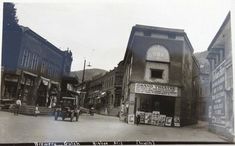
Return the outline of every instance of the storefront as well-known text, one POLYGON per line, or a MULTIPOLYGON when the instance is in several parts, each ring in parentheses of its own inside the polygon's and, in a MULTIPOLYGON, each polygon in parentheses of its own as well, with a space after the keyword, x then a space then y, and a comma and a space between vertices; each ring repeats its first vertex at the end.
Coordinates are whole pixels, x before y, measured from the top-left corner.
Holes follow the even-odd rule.
POLYGON ((17 97, 17 89, 19 77, 18 75, 9 74, 5 74, 4 76, 3 85, 3 89, 2 87, 3 92, 2 99, 16 99, 17 97))
POLYGON ((137 107, 137 111, 149 112, 158 111, 162 114, 173 117, 174 116, 175 106, 175 99, 174 97, 166 96, 156 95, 152 95, 138 94, 136 95, 137 99, 137 105, 138 103, 140 104, 135 107, 137 107))
POLYGON ((48 100, 48 92, 49 84, 50 80, 46 78, 42 77, 41 76, 39 86, 37 92, 37 96, 36 105, 38 104, 40 106, 47 106, 48 100))
POLYGON ((128 115, 127 120, 128 123, 133 124, 137 122, 136 119, 137 115, 140 115, 140 123, 143 124, 149 124, 157 126, 174 126, 179 127, 180 125, 179 117, 180 113, 177 109, 180 105, 179 99, 181 95, 180 94, 180 88, 176 86, 163 84, 140 83, 135 83, 131 86, 130 95, 130 100, 125 102, 123 107, 126 107, 126 110, 124 109, 128 114, 123 113, 125 114, 122 114, 127 116, 128 115), (130 114, 130 113, 134 113, 135 114, 130 114))
POLYGON ((21 99, 23 103, 31 105, 29 104, 31 104, 33 99, 32 99, 34 87, 36 78, 37 78, 37 74, 36 76, 35 74, 24 71, 21 76, 20 86, 19 90, 20 90, 19 98, 21 99))

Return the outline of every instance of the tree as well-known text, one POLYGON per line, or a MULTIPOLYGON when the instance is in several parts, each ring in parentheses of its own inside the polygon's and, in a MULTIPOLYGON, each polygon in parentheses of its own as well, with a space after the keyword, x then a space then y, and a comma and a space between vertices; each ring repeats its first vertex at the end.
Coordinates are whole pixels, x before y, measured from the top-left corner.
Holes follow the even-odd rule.
POLYGON ((11 30, 18 30, 19 28, 17 15, 16 17, 16 10, 15 5, 14 3, 4 2, 3 7, 3 29, 4 31, 11 30))

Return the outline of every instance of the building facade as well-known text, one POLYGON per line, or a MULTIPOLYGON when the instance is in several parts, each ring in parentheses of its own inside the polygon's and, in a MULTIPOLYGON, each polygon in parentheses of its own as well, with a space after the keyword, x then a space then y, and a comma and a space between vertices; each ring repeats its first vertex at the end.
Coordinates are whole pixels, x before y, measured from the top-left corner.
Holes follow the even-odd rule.
POLYGON ((1 94, 1 100, 6 99, 14 99, 20 98, 24 104, 31 105, 47 106, 50 102, 51 95, 59 96, 60 90, 60 83, 63 76, 69 76, 72 60, 72 55, 71 51, 62 51, 36 33, 30 29, 26 27, 21 26, 21 29, 18 31, 11 31, 11 32, 3 30, 2 58, 2 71, 1 94))
POLYGON ((91 106, 89 107, 94 106, 98 113, 108 115, 117 116, 119 112, 121 101, 122 86, 123 72, 123 62, 121 61, 118 65, 117 67, 103 75, 97 76, 92 79, 89 83, 87 98, 89 99, 88 104, 91 106))
POLYGON ((146 116, 140 119, 144 123, 158 125, 159 123, 158 117, 160 116, 161 120, 160 122, 163 127, 167 118, 168 126, 182 126, 195 123, 197 122, 197 109, 196 105, 198 93, 198 68, 197 60, 193 56, 193 49, 186 34, 183 30, 147 26, 139 25, 135 25, 132 29, 129 39, 124 59, 124 69, 123 88, 122 93, 123 97, 122 99, 121 118, 132 124, 135 123, 135 117, 137 113, 146 116))
POLYGON ((198 61, 200 67, 199 84, 200 84, 199 89, 198 109, 198 119, 204 121, 209 121, 208 113, 209 109, 209 105, 211 104, 210 91, 210 83, 209 78, 210 66, 209 62, 206 58, 207 54, 208 56, 208 51, 203 51, 205 52, 196 53, 195 55, 198 61))
POLYGON ((209 125, 209 129, 214 132, 224 136, 230 139, 230 140, 234 140, 234 118, 233 103, 234 99, 233 94, 233 73, 232 68, 233 70, 232 59, 232 52, 231 29, 231 17, 229 12, 226 18, 222 25, 210 44, 208 48, 208 52, 207 58, 210 63, 210 92, 211 104, 209 107, 209 116, 210 120, 209 125))

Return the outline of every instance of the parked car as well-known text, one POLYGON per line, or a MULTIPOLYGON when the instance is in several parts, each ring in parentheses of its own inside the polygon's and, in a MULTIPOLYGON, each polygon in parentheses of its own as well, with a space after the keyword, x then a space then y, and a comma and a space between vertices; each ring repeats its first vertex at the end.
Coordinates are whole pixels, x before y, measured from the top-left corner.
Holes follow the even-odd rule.
POLYGON ((72 122, 75 117, 77 122, 78 121, 79 113, 78 106, 76 102, 76 99, 73 97, 62 97, 62 98, 59 104, 56 105, 58 105, 55 110, 55 120, 58 120, 59 117, 61 117, 63 121, 64 120, 67 118, 69 118, 71 122, 72 122))

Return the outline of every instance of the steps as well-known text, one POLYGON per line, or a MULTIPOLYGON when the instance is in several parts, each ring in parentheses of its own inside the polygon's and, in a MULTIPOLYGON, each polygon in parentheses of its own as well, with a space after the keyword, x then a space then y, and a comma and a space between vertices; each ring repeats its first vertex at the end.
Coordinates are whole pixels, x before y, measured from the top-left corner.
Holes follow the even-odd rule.
MULTIPOLYGON (((22 105, 20 108, 19 112, 20 114, 33 115, 35 114, 35 106, 26 105, 22 105)), ((39 109, 40 113, 37 115, 53 115, 54 111, 54 110, 53 108, 43 107, 39 107, 39 109)))

